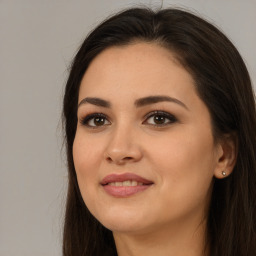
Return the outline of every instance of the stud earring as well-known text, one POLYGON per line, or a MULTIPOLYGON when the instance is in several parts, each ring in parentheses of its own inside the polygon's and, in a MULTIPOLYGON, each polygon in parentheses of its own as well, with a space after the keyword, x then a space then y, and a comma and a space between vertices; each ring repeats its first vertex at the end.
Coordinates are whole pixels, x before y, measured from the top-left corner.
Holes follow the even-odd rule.
POLYGON ((222 171, 222 175, 225 176, 226 176, 226 172, 224 171, 222 171))

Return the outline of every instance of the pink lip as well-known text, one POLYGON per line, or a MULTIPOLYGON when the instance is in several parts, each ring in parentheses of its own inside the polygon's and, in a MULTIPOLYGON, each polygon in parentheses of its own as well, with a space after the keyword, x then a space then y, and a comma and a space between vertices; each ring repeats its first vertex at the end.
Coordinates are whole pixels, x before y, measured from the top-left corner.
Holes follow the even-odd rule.
POLYGON ((102 185, 107 185, 108 183, 115 182, 121 182, 129 180, 133 180, 139 182, 140 182, 146 185, 153 184, 153 182, 135 174, 131 173, 125 173, 123 174, 112 174, 105 177, 104 178, 101 182, 102 185))
POLYGON ((135 174, 131 173, 127 173, 123 174, 112 174, 107 176, 102 180, 101 184, 106 193, 107 193, 112 196, 117 197, 127 197, 143 191, 149 188, 153 183, 153 182, 135 174), (126 180, 131 180, 143 183, 143 185, 131 186, 112 186, 107 183, 115 182, 119 182, 128 181, 126 180))

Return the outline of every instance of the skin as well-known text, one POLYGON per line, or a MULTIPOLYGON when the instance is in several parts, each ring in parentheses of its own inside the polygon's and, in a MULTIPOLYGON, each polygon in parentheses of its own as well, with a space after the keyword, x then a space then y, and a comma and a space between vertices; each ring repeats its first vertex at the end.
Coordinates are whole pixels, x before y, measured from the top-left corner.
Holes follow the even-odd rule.
POLYGON ((197 95, 192 77, 176 60, 174 54, 164 48, 152 43, 139 42, 126 46, 108 48, 96 57, 91 63, 82 80, 79 95, 79 104, 85 97, 97 97, 110 102, 112 106, 108 108, 84 102, 79 105, 77 115, 79 120, 73 147, 73 156, 79 187, 85 203, 90 211, 104 226, 113 231, 117 249, 119 256, 152 255, 198 256, 203 254, 206 221, 209 202, 211 195, 213 177, 221 178, 223 169, 227 173, 226 177, 231 173, 234 162, 234 145, 227 140, 215 143, 212 134, 210 114, 205 104, 197 95), (119 174, 128 172, 134 173, 154 182, 147 190, 125 198, 116 198, 106 193, 100 183, 105 176, 115 173, 119 174), (133 104, 137 99, 156 95, 162 95, 174 98, 183 103, 165 101, 137 107, 133 104), (145 116, 155 110, 167 112, 173 115, 175 119, 164 118, 162 126, 157 126, 154 117, 145 116), (103 113, 106 117, 100 125, 92 118, 87 125, 80 123, 90 113, 103 113))

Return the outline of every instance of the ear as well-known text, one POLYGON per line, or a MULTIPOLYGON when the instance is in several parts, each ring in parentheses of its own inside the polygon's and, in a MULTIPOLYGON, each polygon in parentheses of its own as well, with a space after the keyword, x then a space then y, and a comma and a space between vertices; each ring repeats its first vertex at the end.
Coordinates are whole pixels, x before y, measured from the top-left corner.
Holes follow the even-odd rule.
POLYGON ((236 163, 237 158, 238 146, 238 142, 236 134, 225 134, 220 140, 217 147, 217 163, 216 167, 214 171, 214 176, 219 179, 221 179, 227 177, 231 174, 236 163))

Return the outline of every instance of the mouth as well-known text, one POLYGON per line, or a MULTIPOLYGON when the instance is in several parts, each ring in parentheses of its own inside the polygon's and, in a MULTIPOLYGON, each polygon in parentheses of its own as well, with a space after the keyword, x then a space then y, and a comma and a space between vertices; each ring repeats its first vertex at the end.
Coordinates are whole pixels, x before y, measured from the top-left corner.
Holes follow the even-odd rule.
POLYGON ((118 182, 111 182, 104 185, 107 185, 119 187, 120 186, 126 187, 129 186, 137 186, 146 185, 141 182, 139 182, 132 180, 126 180, 128 181, 118 182))
POLYGON ((150 187, 154 184, 153 181, 151 181, 135 174, 131 173, 126 173, 122 174, 112 174, 107 176, 102 180, 101 185, 102 185, 105 192, 110 195, 116 197, 128 197, 138 193, 144 191, 150 187))

